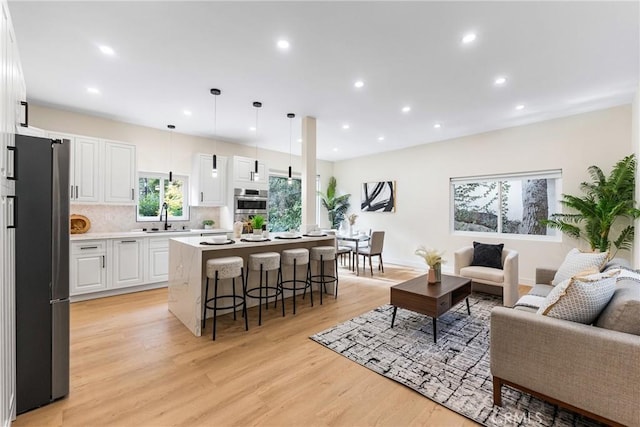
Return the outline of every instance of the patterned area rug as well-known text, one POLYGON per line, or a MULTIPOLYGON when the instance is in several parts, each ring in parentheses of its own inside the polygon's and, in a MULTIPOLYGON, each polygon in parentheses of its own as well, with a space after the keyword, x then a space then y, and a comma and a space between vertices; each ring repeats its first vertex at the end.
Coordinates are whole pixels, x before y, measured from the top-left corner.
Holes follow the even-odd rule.
POLYGON ((599 426, 600 424, 507 387, 502 387, 503 407, 495 407, 492 402, 492 382, 490 372, 489 338, 490 314, 492 307, 502 304, 500 298, 483 294, 474 294, 468 298, 471 306, 471 316, 467 315, 465 303, 461 303, 438 319, 437 343, 433 344, 432 321, 430 317, 398 308, 394 329, 390 328, 393 306, 386 305, 314 335, 311 339, 379 374, 405 385, 434 401, 466 417, 486 426, 599 426))

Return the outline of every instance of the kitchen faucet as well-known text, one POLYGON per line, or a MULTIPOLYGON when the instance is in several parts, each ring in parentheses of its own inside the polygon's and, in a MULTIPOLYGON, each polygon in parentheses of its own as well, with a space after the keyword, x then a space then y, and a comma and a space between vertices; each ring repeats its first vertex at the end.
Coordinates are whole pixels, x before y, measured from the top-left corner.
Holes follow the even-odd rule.
POLYGON ((164 229, 165 231, 169 229, 171 226, 172 225, 168 224, 168 204, 165 202, 164 202, 161 207, 159 220, 162 221, 162 217, 163 217, 162 213, 164 210, 165 216, 164 225, 164 229))

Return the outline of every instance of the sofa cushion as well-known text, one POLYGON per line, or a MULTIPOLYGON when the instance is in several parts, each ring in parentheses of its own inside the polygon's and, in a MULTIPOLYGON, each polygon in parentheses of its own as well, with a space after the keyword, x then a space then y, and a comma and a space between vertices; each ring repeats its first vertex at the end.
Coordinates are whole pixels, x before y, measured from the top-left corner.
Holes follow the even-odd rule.
POLYGON ((608 270, 612 268, 621 268, 632 269, 632 267, 628 260, 621 258, 613 258, 606 263, 602 269, 603 272, 608 270))
POLYGON ((616 282, 617 272, 608 272, 594 275, 573 277, 555 286, 546 298, 542 306, 538 309, 537 313, 551 317, 587 324, 592 324, 608 303, 616 290, 616 282))
POLYGON ((593 252, 582 252, 574 247, 566 256, 562 264, 558 269, 551 284, 555 286, 560 283, 574 276, 587 270, 594 269, 600 271, 607 261, 608 252, 599 253, 593 252))
POLYGON ((545 301, 546 298, 553 288, 553 286, 541 284, 538 284, 533 286, 531 290, 527 294, 523 296, 518 300, 514 306, 514 310, 515 309, 533 312, 535 313, 545 301))
POLYGON ((501 269, 503 268, 502 259, 502 251, 505 244, 486 244, 477 242, 473 242, 474 249, 473 254, 473 259, 470 266, 477 266, 501 269))
POLYGON ((605 308, 597 319, 596 326, 611 330, 628 333, 636 335, 640 335, 640 283, 630 279, 621 279, 618 283, 614 294, 609 303, 605 308))
POLYGON ((494 268, 474 266, 468 266, 460 269, 460 275, 467 278, 483 280, 496 283, 497 284, 502 284, 504 281, 504 274, 503 270, 494 268))

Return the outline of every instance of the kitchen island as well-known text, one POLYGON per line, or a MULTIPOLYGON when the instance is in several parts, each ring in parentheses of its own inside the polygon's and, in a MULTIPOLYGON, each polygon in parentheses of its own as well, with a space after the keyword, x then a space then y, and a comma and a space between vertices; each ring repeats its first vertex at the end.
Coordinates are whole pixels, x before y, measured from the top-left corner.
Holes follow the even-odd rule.
MULTIPOLYGON (((335 245, 334 236, 328 235, 309 237, 305 236, 295 239, 279 239, 278 233, 272 233, 270 241, 260 242, 244 242, 239 239, 234 239, 232 244, 218 245, 208 245, 201 242, 213 243, 212 238, 200 237, 179 237, 170 239, 169 246, 169 276, 168 309, 196 336, 201 336, 201 328, 204 288, 206 281, 206 263, 208 259, 232 256, 238 256, 243 258, 246 266, 249 255, 262 252, 281 252, 286 249, 299 248, 305 248, 309 249, 316 246, 330 246, 335 245)), ((259 273, 254 272, 250 274, 248 287, 257 286, 259 273)), ((220 293, 229 293, 231 288, 230 281, 223 281, 220 286, 220 293)), ((305 277, 306 265, 298 266, 297 275, 301 278, 305 277)), ((327 263, 324 270, 329 274, 333 274, 334 268, 333 263, 327 263)), ((257 300, 249 298, 247 302, 248 307, 257 305, 257 300)), ((275 283, 276 274, 270 274, 269 281, 275 283)), ((257 324, 249 314, 250 327, 257 324)), ((315 262, 312 262, 313 274, 317 274, 316 269, 315 262)), ((292 271, 284 269, 283 273, 288 277, 292 271)), ((333 292, 332 287, 327 286, 328 292, 333 292)), ((285 297, 291 294, 285 293, 285 297)), ((317 284, 314 289, 318 289, 317 284)))

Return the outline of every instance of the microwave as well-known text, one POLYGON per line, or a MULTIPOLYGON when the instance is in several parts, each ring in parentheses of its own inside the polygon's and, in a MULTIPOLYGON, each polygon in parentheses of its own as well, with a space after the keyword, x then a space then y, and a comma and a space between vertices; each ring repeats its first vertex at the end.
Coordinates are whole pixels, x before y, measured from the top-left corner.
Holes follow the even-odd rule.
POLYGON ((268 190, 242 189, 236 188, 238 189, 234 189, 234 214, 257 214, 266 215, 268 211, 268 190))

